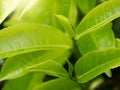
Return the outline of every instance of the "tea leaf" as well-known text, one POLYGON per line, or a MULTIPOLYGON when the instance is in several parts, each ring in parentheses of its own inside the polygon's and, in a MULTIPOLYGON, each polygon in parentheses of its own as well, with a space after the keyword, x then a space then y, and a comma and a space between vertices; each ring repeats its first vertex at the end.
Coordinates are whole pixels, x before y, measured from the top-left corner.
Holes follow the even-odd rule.
POLYGON ((97 30, 90 33, 78 39, 80 40, 77 40, 77 44, 81 53, 84 55, 85 54, 95 50, 101 50, 107 48, 115 47, 115 39, 114 34, 111 27, 112 26, 111 23, 108 24, 98 29, 97 30))
POLYGON ((119 52, 120 54, 120 49, 112 48, 113 49, 109 48, 111 49, 100 50, 91 52, 85 55, 77 61, 76 65, 75 66, 76 77, 77 77, 79 83, 83 83, 88 81, 92 79, 101 74, 107 70, 112 69, 110 68, 114 68, 120 66, 120 57, 119 52))
POLYGON ((0 0, 0 25, 11 12, 12 14, 12 11, 14 11, 19 3, 19 0, 0 0))
POLYGON ((51 22, 52 7, 55 0, 21 0, 18 6, 17 7, 17 8, 12 17, 6 22, 4 23, 7 25, 12 25, 18 23, 32 22, 44 24, 50 24, 51 22))
MULTIPOLYGON (((28 53, 20 55, 19 55, 9 58, 8 59, 3 66, 1 72, 0 76, 0 80, 11 79, 17 78, 24 75, 25 74, 31 72, 35 72, 35 71, 39 72, 43 72, 48 74, 51 75, 59 77, 68 77, 68 74, 66 70, 58 63, 60 60, 59 61, 57 60, 61 58, 58 57, 62 57, 64 53, 68 53, 64 50, 61 50, 57 51, 40 51, 28 53), (52 61, 55 60, 57 61, 52 61)), ((67 59, 67 56, 66 57, 67 59)))
POLYGON ((73 81, 72 81, 68 79, 54 79, 56 80, 52 80, 45 83, 39 84, 41 85, 36 85, 36 87, 32 90, 81 90, 78 84, 73 81))
POLYGON ((68 33, 70 37, 75 37, 75 33, 73 29, 72 25, 67 17, 66 17, 62 15, 55 15, 60 23, 63 27, 65 29, 66 33, 68 33))
POLYGON ((37 73, 39 72, 35 73, 37 72, 33 73, 30 73, 22 77, 8 81, 5 85, 2 90, 33 90, 34 86, 37 84, 41 84, 43 81, 43 79, 45 75, 41 73, 37 73))
POLYGON ((24 24, 20 24, 12 26, 9 27, 4 29, 1 31, 0 32, 0 58, 3 58, 12 56, 17 55, 22 53, 33 52, 31 51, 48 50, 65 49, 69 49, 72 48, 72 41, 63 33, 55 28, 49 26, 37 24, 33 24, 28 23, 24 24))
POLYGON ((110 0, 108 1, 107 1, 99 5, 90 11, 84 18, 79 25, 77 31, 77 35, 76 39, 78 39, 91 32, 98 29, 99 28, 105 25, 116 18, 118 18, 120 15, 120 11, 119 13, 120 9, 120 0, 110 0))
POLYGON ((87 14, 91 9, 95 7, 96 3, 96 0, 74 0, 76 1, 76 5, 77 3, 79 8, 83 13, 83 14, 87 14))

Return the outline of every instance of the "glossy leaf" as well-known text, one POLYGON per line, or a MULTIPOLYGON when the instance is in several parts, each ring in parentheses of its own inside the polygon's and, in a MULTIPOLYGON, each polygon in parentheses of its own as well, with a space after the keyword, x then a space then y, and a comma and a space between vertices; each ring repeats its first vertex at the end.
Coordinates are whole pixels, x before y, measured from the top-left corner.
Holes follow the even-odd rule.
POLYGON ((60 31, 55 28, 49 26, 37 24, 31 24, 25 23, 27 24, 20 24, 16 25, 6 28, 1 31, 0 32, 0 58, 3 58, 12 56, 17 55, 22 53, 33 52, 31 51, 48 50, 65 49, 70 49, 72 47, 72 43, 70 39, 60 31))
POLYGON ((114 34, 111 28, 111 24, 110 23, 102 27, 97 30, 90 33, 80 38, 79 39, 77 42, 77 44, 79 48, 80 51, 83 55, 90 52, 90 51, 99 50, 112 47, 115 47, 115 39, 114 34))
POLYGON ((21 0, 16 11, 15 12, 8 22, 7 21, 6 25, 11 25, 17 23, 33 22, 44 24, 50 24, 51 22, 52 7, 55 0, 21 0))
MULTIPOLYGON (((27 73, 32 72, 38 71, 39 72, 43 72, 47 74, 59 77, 68 77, 68 74, 66 70, 58 63, 60 60, 59 61, 57 60, 61 58, 58 57, 62 57, 64 53, 68 53, 64 50, 60 50, 58 51, 40 51, 28 53, 12 57, 7 60, 3 66, 1 72, 0 77, 0 81, 3 80, 8 79, 12 79, 17 78, 27 73), (52 61, 55 60, 57 61, 52 61), (54 60, 51 60, 52 59, 54 60)), ((66 57, 67 59, 67 56, 66 57)))
POLYGON ((82 14, 87 14, 91 9, 95 7, 96 3, 96 0, 76 0, 76 4, 78 4, 79 9, 84 13, 82 14))
POLYGON ((49 81, 45 83, 43 83, 41 84, 36 86, 33 90, 81 90, 78 84, 75 82, 68 79, 56 79, 54 80, 49 81))
POLYGON ((19 0, 0 0, 0 25, 2 23, 7 16, 11 13, 12 13, 13 10, 15 10, 19 2, 19 0))
POLYGON ((88 81, 92 79, 101 74, 107 70, 112 69, 110 68, 114 68, 120 66, 120 57, 119 52, 120 54, 120 49, 113 48, 109 48, 111 49, 100 50, 92 52, 89 53, 85 55, 76 62, 75 69, 77 79, 79 83, 83 83, 88 81))
POLYGON ((37 73, 30 73, 22 77, 8 81, 6 83, 2 90, 33 90, 34 86, 38 84, 41 84, 43 81, 45 75, 41 73, 35 72, 37 73))
POLYGON ((67 33, 68 33, 70 37, 74 37, 75 35, 75 33, 71 24, 68 18, 62 15, 55 15, 60 23, 63 27, 66 32, 67 33))
POLYGON ((120 11, 120 0, 110 0, 108 1, 107 1, 99 5, 88 13, 81 22, 78 27, 77 31, 77 35, 76 39, 78 39, 91 32, 105 25, 116 18, 118 18, 120 16, 120 12, 117 11, 120 11))

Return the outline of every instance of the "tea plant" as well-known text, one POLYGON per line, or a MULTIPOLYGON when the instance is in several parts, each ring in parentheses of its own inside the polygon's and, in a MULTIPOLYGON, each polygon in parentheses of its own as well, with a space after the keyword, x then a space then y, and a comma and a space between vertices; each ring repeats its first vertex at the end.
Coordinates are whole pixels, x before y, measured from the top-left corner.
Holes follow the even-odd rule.
POLYGON ((95 87, 91 89, 88 88, 87 85, 98 76, 104 72, 108 77, 112 77, 111 69, 120 66, 120 40, 115 38, 112 27, 113 26, 112 21, 119 17, 120 17, 120 0, 110 0, 102 2, 104 0, 42 0, 0 0, 0 22, 4 27, 0 32, 0 58, 4 59, 4 63, 2 66, 0 76, 0 81, 5 81, 5 85, 3 86, 2 90, 89 90, 93 90, 95 87), (49 78, 53 80, 49 80, 49 78))

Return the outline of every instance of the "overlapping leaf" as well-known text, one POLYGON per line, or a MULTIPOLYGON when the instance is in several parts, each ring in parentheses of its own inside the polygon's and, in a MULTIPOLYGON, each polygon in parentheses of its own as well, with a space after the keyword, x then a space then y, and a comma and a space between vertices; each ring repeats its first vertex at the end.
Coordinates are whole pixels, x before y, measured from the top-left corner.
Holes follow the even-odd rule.
MULTIPOLYGON (((17 78, 25 74, 30 72, 34 72, 36 71, 44 73, 55 76, 60 77, 66 78, 68 77, 68 73, 67 72, 62 66, 63 65, 59 65, 61 64, 57 62, 60 62, 60 58, 59 57, 63 58, 67 58, 67 54, 66 56, 62 56, 67 53, 68 54, 65 50, 61 50, 57 51, 53 50, 55 51, 41 51, 33 52, 29 53, 16 56, 13 57, 8 59, 3 66, 0 74, 0 82, 1 80, 10 79, 17 78), (55 60, 57 61, 52 61, 55 60), (50 59, 54 59, 52 60, 50 59)), ((65 62, 65 59, 64 60, 65 62)))
POLYGON ((92 51, 97 50, 99 50, 107 48, 115 47, 115 39, 114 34, 111 28, 111 23, 108 24, 100 28, 95 31, 92 32, 80 38, 79 39, 77 42, 77 43, 79 47, 80 52, 84 55, 85 54, 92 51))
MULTIPOLYGON (((120 16, 120 13, 117 12, 118 8, 119 10, 120 8, 118 4, 120 4, 120 1, 116 1, 112 0, 109 1, 104 3, 99 5, 99 6, 96 7, 87 14, 83 19, 79 25, 77 31, 77 40, 78 46, 80 50, 81 53, 84 54, 94 50, 100 50, 106 48, 115 47, 115 41, 113 33, 110 25, 108 24, 107 26, 106 24, 111 21, 120 16), (105 8, 106 6, 107 8, 107 9, 105 8), (88 46, 85 46, 86 45, 88 46)), ((86 0, 86 4, 88 1, 86 0)), ((95 1, 91 2, 91 3, 95 3, 93 2, 95 1)), ((81 8, 83 7, 79 5, 81 8)), ((110 74, 107 76, 111 76, 110 74)))
MULTIPOLYGON (((70 20, 72 24, 75 24, 76 22, 77 15, 77 11, 75 10, 77 10, 75 5, 74 0, 55 0, 55 1, 53 5, 53 12, 51 13, 59 15, 62 15, 66 17, 70 20)), ((64 32, 64 30, 61 26, 57 19, 53 14, 52 16, 52 21, 53 25, 60 29, 61 30, 63 30, 64 32)))
POLYGON ((110 49, 108 49, 96 51, 89 53, 85 55, 77 61, 76 65, 75 66, 76 77, 77 77, 79 83, 83 83, 88 81, 94 78, 107 70, 112 69, 110 68, 114 68, 120 66, 120 49, 112 48, 110 49))
POLYGON ((75 37, 75 33, 71 24, 67 17, 66 17, 62 15, 56 15, 57 18, 60 24, 61 25, 62 25, 67 34, 69 34, 70 37, 75 37))

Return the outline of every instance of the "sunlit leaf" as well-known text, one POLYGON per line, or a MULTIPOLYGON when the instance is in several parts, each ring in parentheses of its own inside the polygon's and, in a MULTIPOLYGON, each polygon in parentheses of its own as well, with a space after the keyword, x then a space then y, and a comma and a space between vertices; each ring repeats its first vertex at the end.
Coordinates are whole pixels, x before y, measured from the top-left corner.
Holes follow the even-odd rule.
POLYGON ((12 13, 13 9, 14 11, 16 7, 19 3, 19 0, 0 0, 0 25, 3 21, 3 19, 4 21, 6 17, 11 13, 12 13))
POLYGON ((44 24, 50 24, 51 22, 52 7, 55 0, 21 0, 18 6, 17 5, 17 10, 15 11, 13 15, 10 19, 10 20, 6 22, 6 25, 11 25, 17 23, 34 22, 44 24))
POLYGON ((66 49, 70 49, 72 47, 72 43, 70 39, 60 31, 53 27, 47 26, 46 25, 34 24, 27 23, 25 24, 20 24, 16 25, 6 28, 1 31, 0 32, 0 58, 3 58, 12 56, 17 55, 22 53, 33 52, 31 51, 47 50, 51 50, 62 49, 62 48, 66 49))

